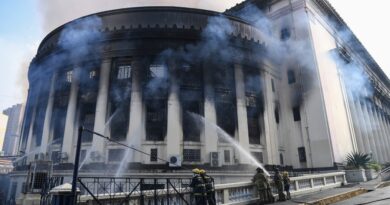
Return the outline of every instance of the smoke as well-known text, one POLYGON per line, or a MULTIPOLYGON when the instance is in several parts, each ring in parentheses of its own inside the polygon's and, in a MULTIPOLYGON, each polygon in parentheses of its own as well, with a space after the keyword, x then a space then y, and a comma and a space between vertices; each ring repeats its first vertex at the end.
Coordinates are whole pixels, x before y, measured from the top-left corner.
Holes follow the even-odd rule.
POLYGON ((98 12, 129 7, 152 6, 173 6, 195 8, 205 9, 209 10, 222 11, 233 6, 237 3, 241 2, 243 0, 220 0, 216 1, 200 0, 190 0, 186 1, 178 0, 117 0, 113 1, 109 0, 82 0, 84 1, 70 0, 65 1, 59 0, 39 0, 39 8, 41 15, 41 20, 44 32, 49 32, 59 26, 76 18, 98 12))

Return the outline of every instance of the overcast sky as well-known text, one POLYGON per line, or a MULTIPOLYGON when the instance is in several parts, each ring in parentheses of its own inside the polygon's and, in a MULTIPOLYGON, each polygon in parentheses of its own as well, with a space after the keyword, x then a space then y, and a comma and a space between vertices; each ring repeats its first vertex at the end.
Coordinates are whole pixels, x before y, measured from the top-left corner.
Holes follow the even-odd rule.
MULTIPOLYGON (((75 18, 98 11, 107 10, 124 7, 148 5, 170 5, 202 8, 212 10, 222 11, 243 0, 124 0, 14 0, 2 0, 0 4, 0 112, 16 103, 24 103, 28 85, 26 73, 28 65, 35 53, 39 43, 47 33, 56 27, 75 18)), ((390 13, 388 9, 390 5, 390 1, 386 0, 329 0, 334 7, 389 77, 390 71, 390 56, 387 50, 390 45, 390 27, 387 21, 390 19, 390 13)), ((5 130, 7 117, 0 113, 0 148, 1 150, 5 130)))

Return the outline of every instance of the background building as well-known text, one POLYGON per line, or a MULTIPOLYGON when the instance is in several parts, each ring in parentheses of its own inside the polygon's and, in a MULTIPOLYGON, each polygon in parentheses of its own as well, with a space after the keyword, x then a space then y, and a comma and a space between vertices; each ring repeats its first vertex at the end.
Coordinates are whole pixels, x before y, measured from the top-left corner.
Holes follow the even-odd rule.
POLYGON ((131 151, 86 132, 82 135, 81 174, 144 175, 160 173, 161 176, 178 175, 188 176, 187 167, 202 166, 212 170, 219 183, 250 176, 235 171, 249 168, 254 161, 226 139, 233 138, 242 149, 249 151, 253 157, 264 164, 290 166, 297 168, 330 168, 344 162, 346 154, 356 151, 372 153, 374 159, 382 163, 389 161, 390 152, 386 149, 389 145, 389 80, 336 12, 326 0, 307 1, 303 0, 248 0, 222 13, 186 8, 164 7, 149 7, 122 9, 95 14, 75 20, 58 28, 46 36, 29 68, 29 80, 30 84, 19 149, 27 154, 16 161, 17 166, 13 174, 16 194, 25 178, 27 165, 35 161, 51 160, 54 164, 54 173, 65 175, 70 178, 78 127, 83 126, 89 129, 148 152, 150 156, 131 151), (161 159, 173 159, 180 161, 184 171, 180 172, 161 159))
POLYGON ((18 151, 18 147, 20 131, 21 120, 23 116, 22 108, 22 104, 17 104, 3 111, 3 114, 8 116, 8 118, 7 125, 5 133, 3 146, 2 150, 4 151, 4 155, 8 155, 9 156, 13 155, 17 155, 18 151))

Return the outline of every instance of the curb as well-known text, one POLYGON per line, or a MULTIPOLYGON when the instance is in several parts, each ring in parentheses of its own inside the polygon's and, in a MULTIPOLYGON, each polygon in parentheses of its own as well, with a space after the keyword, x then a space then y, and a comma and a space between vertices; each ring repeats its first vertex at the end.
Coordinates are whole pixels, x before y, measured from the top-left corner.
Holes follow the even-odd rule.
POLYGON ((330 196, 317 200, 304 203, 304 204, 309 205, 325 205, 334 203, 348 199, 365 193, 368 191, 366 189, 358 188, 358 189, 342 193, 336 195, 330 196))

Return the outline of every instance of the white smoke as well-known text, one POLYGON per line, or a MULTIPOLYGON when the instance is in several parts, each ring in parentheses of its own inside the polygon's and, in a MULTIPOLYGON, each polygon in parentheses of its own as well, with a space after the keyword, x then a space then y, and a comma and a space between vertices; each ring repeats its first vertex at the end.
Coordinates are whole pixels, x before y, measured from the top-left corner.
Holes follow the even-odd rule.
POLYGON ((205 0, 85 0, 81 1, 75 0, 39 0, 39 8, 41 15, 41 21, 44 32, 49 32, 65 23, 73 20, 82 16, 88 15, 93 13, 122 8, 147 6, 171 6, 195 8, 218 11, 223 11, 244 0, 219 0, 215 1, 205 0))

